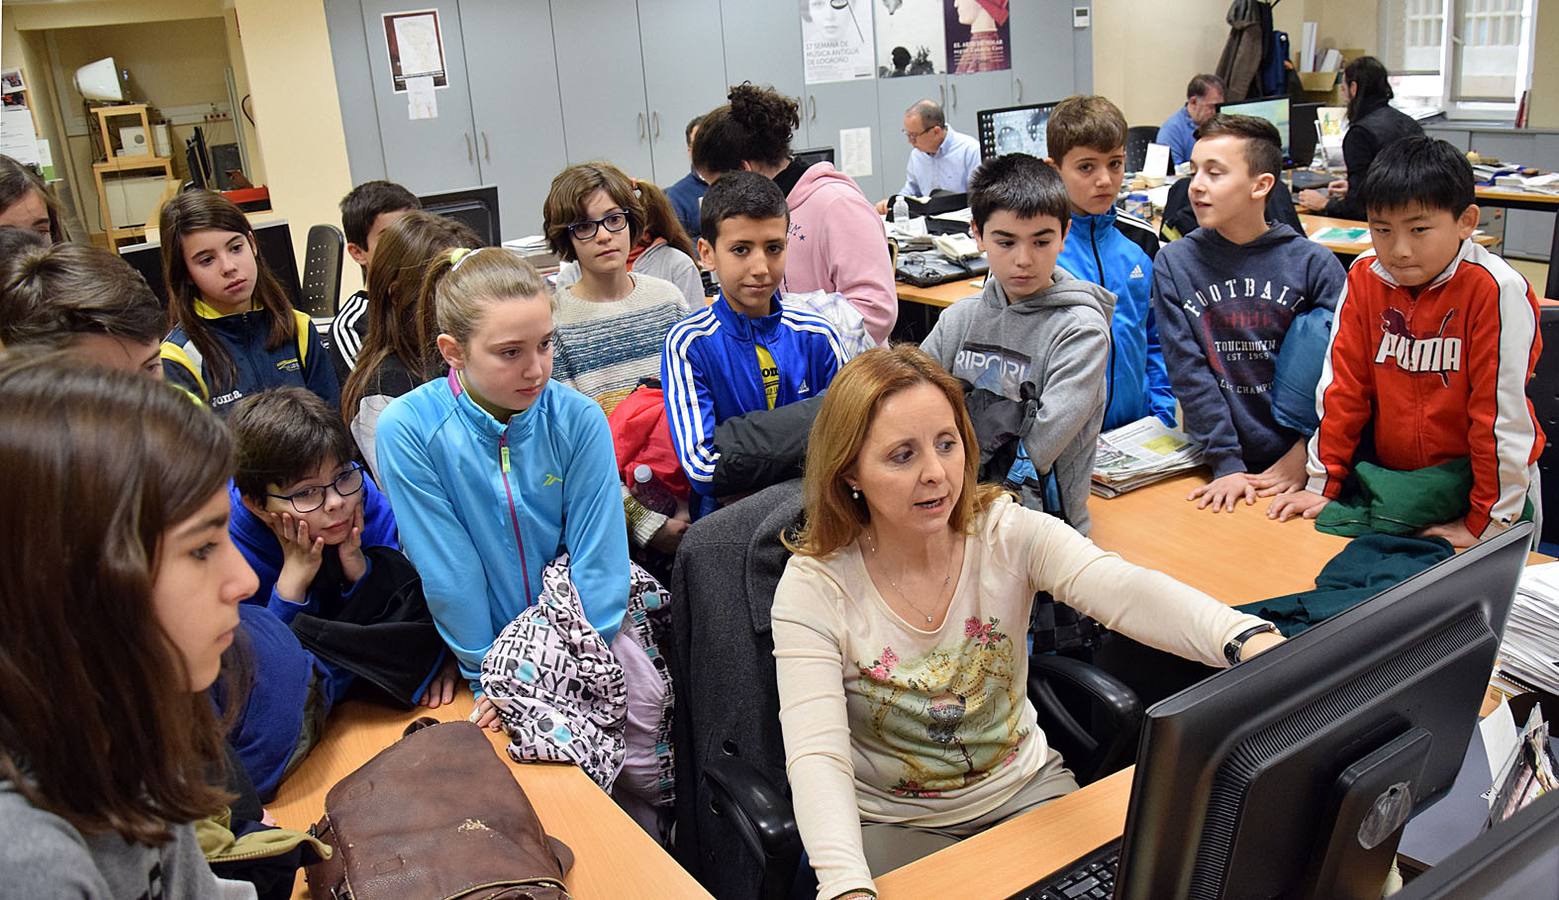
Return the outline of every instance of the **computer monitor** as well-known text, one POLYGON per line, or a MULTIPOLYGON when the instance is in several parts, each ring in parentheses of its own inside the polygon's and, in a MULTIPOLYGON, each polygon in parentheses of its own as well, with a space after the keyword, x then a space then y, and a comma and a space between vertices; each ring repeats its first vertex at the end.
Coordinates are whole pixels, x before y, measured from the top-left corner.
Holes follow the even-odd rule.
POLYGON ((833 146, 812 148, 796 151, 792 154, 794 160, 801 163, 804 167, 808 167, 819 162, 826 162, 833 163, 836 157, 833 146))
POLYGON ((1521 900, 1554 895, 1559 884, 1559 792, 1552 792, 1536 799, 1504 822, 1498 823, 1482 835, 1406 885, 1393 900, 1453 900, 1457 898, 1479 898, 1483 900, 1521 900))
POLYGON ((1020 151, 1043 159, 1047 156, 1047 128, 1049 115, 1057 103, 1052 102, 977 111, 977 128, 983 160, 1020 151))
POLYGON ((482 239, 485 246, 494 246, 502 243, 499 215, 498 191, 496 187, 489 185, 420 196, 419 200, 424 210, 458 221, 469 227, 482 239))
POLYGON ((1286 97, 1226 103, 1220 105, 1218 112, 1222 114, 1254 116, 1271 122, 1278 130, 1282 143, 1282 151, 1286 163, 1292 164, 1293 160, 1290 153, 1291 143, 1291 118, 1290 99, 1286 97))
MULTIPOLYGON (((301 284, 289 227, 285 219, 254 225, 256 241, 261 257, 272 274, 279 282, 294 308, 303 309, 301 284)), ((169 300, 163 275, 160 242, 147 242, 120 248, 120 256, 140 273, 156 296, 166 305, 169 300)))
POLYGON ((1269 652, 1209 678, 1149 708, 1145 720, 1116 880, 1116 900, 1174 897, 1211 898, 1273 897, 1378 898, 1405 822, 1414 810, 1448 790, 1460 768, 1533 533, 1525 522, 1318 625, 1269 652))
POLYGON ((1291 103, 1289 144, 1286 156, 1288 164, 1297 167, 1309 167, 1314 160, 1316 147, 1319 136, 1317 126, 1318 110, 1324 105, 1320 103, 1291 103))

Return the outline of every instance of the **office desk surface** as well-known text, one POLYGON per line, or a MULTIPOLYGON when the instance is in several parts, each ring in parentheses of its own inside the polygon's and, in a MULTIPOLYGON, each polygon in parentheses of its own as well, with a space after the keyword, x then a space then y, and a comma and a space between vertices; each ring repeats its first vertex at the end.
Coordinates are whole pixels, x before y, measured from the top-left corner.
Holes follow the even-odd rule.
MULTIPOLYGON (((578 900, 593 898, 706 898, 710 895, 576 766, 544 763, 509 764, 517 781, 525 791, 549 834, 564 841, 575 853, 576 861, 565 881, 571 895, 578 900)), ((325 795, 331 786, 399 738, 406 725, 422 714, 448 722, 466 718, 474 705, 469 691, 462 687, 454 703, 437 709, 403 712, 350 699, 331 715, 322 741, 284 784, 275 802, 266 806, 280 826, 304 831, 321 817, 325 795)), ((508 762, 505 735, 487 733, 499 757, 508 762)), ((293 894, 294 899, 310 897, 300 872, 293 894)))
MULTIPOLYGON (((1297 520, 1281 523, 1265 518, 1266 501, 1228 513, 1210 513, 1183 499, 1190 490, 1207 481, 1204 469, 1110 499, 1090 498, 1094 542, 1132 562, 1163 571, 1232 605, 1313 587, 1318 570, 1346 544, 1346 539, 1316 532, 1312 522, 1297 520)), ((977 873, 980 896, 1007 896, 1123 833, 1133 769, 1128 768, 971 838, 875 879, 882 900, 968 896, 972 873, 977 873)), ((1540 554, 1532 554, 1531 563, 1549 560, 1540 554)), ((1485 714, 1494 702, 1485 700, 1485 714)))

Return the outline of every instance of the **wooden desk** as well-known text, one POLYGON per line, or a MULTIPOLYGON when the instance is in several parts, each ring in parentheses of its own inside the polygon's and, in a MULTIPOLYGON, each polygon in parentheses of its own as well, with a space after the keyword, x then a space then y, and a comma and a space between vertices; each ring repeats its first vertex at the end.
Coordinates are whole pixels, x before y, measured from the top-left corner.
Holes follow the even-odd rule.
MULTIPOLYGON (((1155 484, 1112 499, 1090 498, 1094 541, 1131 562, 1161 570, 1232 606, 1313 587, 1316 573, 1348 540, 1318 532, 1310 521, 1277 522, 1266 517, 1267 499, 1229 513, 1209 513, 1184 499, 1191 489, 1207 481, 1205 470, 1155 484)), ((883 900, 969 896, 971 879, 977 876, 980 896, 1005 896, 1022 889, 1123 833, 1133 771, 1131 767, 874 880, 883 900)), ((1530 562, 1549 561, 1540 554, 1532 554, 1530 562)), ((1485 700, 1485 713, 1494 703, 1485 700)))
MULTIPOLYGON (((1313 238, 1317 233, 1329 227, 1346 228, 1366 228, 1365 223, 1355 220, 1345 219, 1309 214, 1300 214, 1300 219, 1305 228, 1307 235, 1313 238)), ((1358 241, 1317 241, 1340 256, 1355 257, 1371 249, 1372 242, 1366 233, 1365 239, 1358 241)), ((1499 242, 1495 235, 1481 234, 1474 237, 1474 241, 1486 247, 1491 247, 1499 242)))
POLYGON ((1480 186, 1475 191, 1476 201, 1480 206, 1551 213, 1556 215, 1551 246, 1547 279, 1540 297, 1559 299, 1559 195, 1547 194, 1480 186))
POLYGON ((902 302, 915 303, 938 309, 947 308, 958 300, 981 293, 982 277, 959 280, 929 287, 919 287, 904 283, 896 283, 897 298, 902 302))
MULTIPOLYGON (((575 900, 594 898, 708 898, 708 893, 576 766, 544 763, 510 764, 517 780, 533 804, 547 832, 568 844, 575 853, 575 863, 565 882, 575 900)), ((471 694, 463 687, 454 703, 437 709, 403 712, 350 699, 330 716, 323 740, 282 787, 275 802, 267 807, 280 826, 304 831, 321 817, 326 792, 340 779, 399 738, 406 725, 422 714, 446 721, 465 719, 473 707, 471 694)), ((507 761, 505 735, 487 733, 500 757, 507 761)), ((310 897, 300 872, 293 894, 294 899, 310 897)))

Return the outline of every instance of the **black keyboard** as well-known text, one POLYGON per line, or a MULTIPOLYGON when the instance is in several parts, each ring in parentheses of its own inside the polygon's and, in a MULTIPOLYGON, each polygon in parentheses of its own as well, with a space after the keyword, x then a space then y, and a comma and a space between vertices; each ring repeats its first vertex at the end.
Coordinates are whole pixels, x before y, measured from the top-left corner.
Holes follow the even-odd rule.
POLYGON ((1116 839, 1014 895, 1010 900, 1104 900, 1113 897, 1121 847, 1121 839, 1116 839))

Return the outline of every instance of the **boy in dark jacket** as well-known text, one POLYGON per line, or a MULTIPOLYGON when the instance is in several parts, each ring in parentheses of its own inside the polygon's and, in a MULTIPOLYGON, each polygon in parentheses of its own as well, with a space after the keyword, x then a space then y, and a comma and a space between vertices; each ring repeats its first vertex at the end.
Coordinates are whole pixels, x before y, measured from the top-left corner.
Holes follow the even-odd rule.
POLYGON ((1265 204, 1282 166, 1281 139, 1274 125, 1249 116, 1218 116, 1202 128, 1193 151, 1190 196, 1200 228, 1189 236, 1164 247, 1155 260, 1153 299, 1170 378, 1183 412, 1185 431, 1201 445, 1214 480, 1190 493, 1200 508, 1232 511, 1242 497, 1247 504, 1304 484, 1304 436, 1280 425, 1273 416, 1272 395, 1277 359, 1286 333, 1296 317, 1317 306, 1334 308, 1347 276, 1333 253, 1286 225, 1269 223, 1265 204))
POLYGON ((1125 171, 1126 120, 1116 104, 1101 96, 1076 96, 1065 100, 1052 111, 1047 127, 1048 162, 1057 168, 1067 189, 1071 215, 1070 231, 1056 263, 1073 276, 1104 287, 1117 296, 1111 321, 1112 340, 1107 375, 1107 400, 1102 429, 1107 431, 1153 415, 1173 428, 1176 418, 1176 402, 1168 378, 1151 301, 1153 262, 1160 244, 1151 224, 1118 211, 1114 205, 1125 171))

